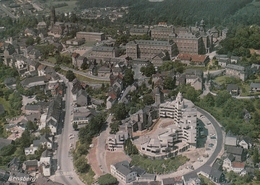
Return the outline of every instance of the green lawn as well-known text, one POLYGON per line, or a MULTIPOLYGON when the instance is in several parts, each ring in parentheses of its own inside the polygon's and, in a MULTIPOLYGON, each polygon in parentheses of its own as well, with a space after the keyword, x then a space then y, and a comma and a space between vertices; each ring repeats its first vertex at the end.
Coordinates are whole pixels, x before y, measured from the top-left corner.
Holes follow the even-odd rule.
POLYGON ((133 155, 132 158, 131 165, 139 166, 141 168, 145 170, 149 173, 165 174, 176 171, 179 167, 186 163, 189 159, 186 157, 180 155, 170 159, 167 159, 153 160, 146 157, 140 156, 142 155, 133 155))

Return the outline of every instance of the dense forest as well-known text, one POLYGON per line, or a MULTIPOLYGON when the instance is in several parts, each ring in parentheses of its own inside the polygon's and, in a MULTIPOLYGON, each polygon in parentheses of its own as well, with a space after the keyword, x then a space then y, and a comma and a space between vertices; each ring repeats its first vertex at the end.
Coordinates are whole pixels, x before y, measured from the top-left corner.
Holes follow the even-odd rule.
MULTIPOLYGON (((98 0, 78 0, 78 3, 82 9, 87 8, 95 7, 118 6, 129 6, 129 13, 125 16, 123 21, 128 23, 139 24, 156 24, 163 21, 171 24, 184 26, 187 25, 193 25, 197 21, 204 19, 208 26, 219 25, 224 25, 234 20, 238 20, 241 18, 235 13, 247 6, 252 0, 211 0, 201 0, 197 1, 185 0, 166 0, 162 2, 158 3, 150 2, 147 0, 98 0)), ((256 12, 254 16, 258 14, 256 8, 256 12)))
POLYGON ((96 7, 115 7, 130 6, 139 2, 141 0, 78 0, 77 3, 78 7, 81 9, 91 8, 96 7))

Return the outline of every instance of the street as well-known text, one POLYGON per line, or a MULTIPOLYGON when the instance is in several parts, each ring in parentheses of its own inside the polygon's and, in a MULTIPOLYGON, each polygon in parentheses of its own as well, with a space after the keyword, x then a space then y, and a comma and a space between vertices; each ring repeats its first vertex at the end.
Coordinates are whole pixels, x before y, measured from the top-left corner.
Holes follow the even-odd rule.
POLYGON ((72 144, 74 148, 77 140, 77 132, 74 131, 70 122, 71 118, 71 116, 70 112, 71 112, 73 107, 71 105, 72 100, 71 91, 71 84, 66 81, 68 80, 64 77, 60 75, 62 79, 67 85, 66 95, 65 98, 66 102, 65 107, 65 112, 64 125, 63 127, 60 135, 57 135, 58 147, 57 154, 56 159, 57 157, 57 165, 59 166, 54 176, 51 177, 54 181, 62 183, 66 185, 81 185, 85 184, 78 178, 78 176, 74 170, 72 155, 70 153, 70 145, 72 144), (75 136, 75 138, 71 139, 70 140, 69 136, 72 132, 75 136))

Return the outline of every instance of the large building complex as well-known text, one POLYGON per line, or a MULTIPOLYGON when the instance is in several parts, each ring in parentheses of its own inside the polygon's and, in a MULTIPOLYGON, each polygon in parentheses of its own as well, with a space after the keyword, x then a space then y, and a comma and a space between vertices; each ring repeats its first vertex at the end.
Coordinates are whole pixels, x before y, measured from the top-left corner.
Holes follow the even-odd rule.
POLYGON ((131 58, 134 59, 140 58, 141 59, 151 59, 163 51, 167 51, 169 53, 170 57, 175 56, 178 54, 177 46, 176 43, 167 41, 163 41, 143 40, 136 40, 134 41, 130 41, 130 42, 126 44, 126 55, 131 58))
POLYGON ((151 38, 157 40, 169 40, 169 35, 173 34, 175 32, 174 28, 170 26, 171 27, 158 26, 151 29, 151 38))
POLYGON ((79 39, 80 39, 84 38, 86 42, 93 42, 105 40, 105 35, 104 33, 92 32, 77 32, 76 34, 76 38, 79 39))
POLYGON ((152 157, 158 158, 175 156, 192 146, 195 147, 197 146, 197 139, 198 135, 197 128, 197 110, 192 102, 183 98, 181 93, 178 93, 176 100, 160 104, 159 109, 159 116, 162 118, 172 118, 172 123, 164 130, 155 137, 149 138, 149 140, 141 144, 141 152, 146 155, 152 157))

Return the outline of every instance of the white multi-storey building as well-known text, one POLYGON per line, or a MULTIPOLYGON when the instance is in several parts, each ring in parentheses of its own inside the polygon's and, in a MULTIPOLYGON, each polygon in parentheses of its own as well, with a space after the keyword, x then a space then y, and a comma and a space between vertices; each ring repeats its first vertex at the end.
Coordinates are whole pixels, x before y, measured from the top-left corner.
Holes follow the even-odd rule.
POLYGON ((151 138, 147 141, 141 144, 141 152, 149 156, 156 157, 160 158, 165 157, 175 156, 192 146, 196 147, 198 131, 197 133, 197 110, 192 102, 183 98, 181 93, 178 93, 176 100, 169 102, 164 103, 159 105, 159 116, 162 118, 172 118, 172 123, 166 129, 166 130, 156 136, 158 137, 151 138))

